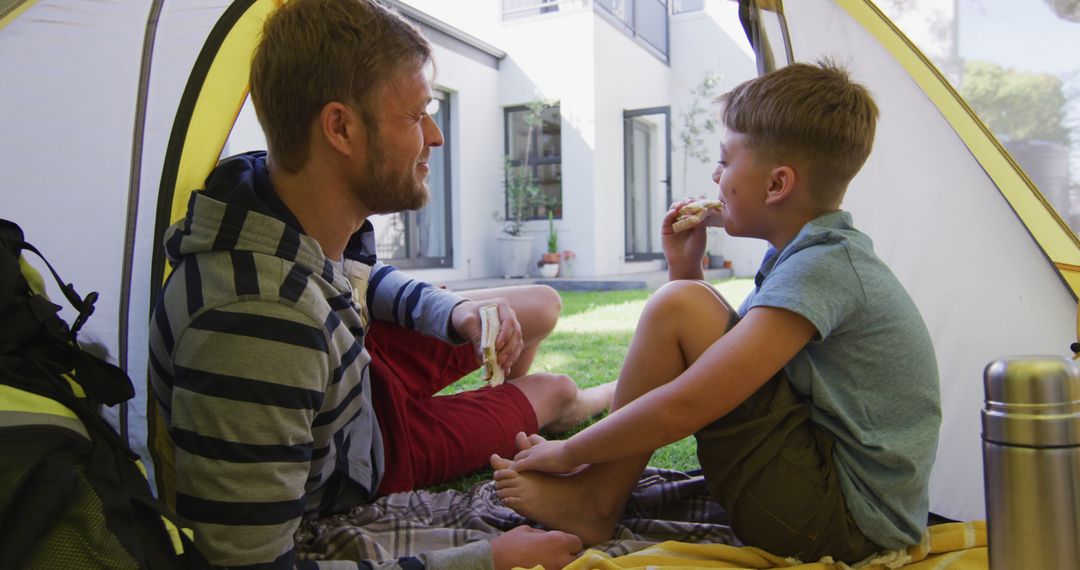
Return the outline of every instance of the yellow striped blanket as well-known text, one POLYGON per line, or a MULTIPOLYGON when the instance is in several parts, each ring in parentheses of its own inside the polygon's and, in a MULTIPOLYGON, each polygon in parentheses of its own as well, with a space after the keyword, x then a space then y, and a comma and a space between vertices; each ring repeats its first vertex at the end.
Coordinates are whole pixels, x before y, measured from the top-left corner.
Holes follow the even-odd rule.
POLYGON ((915 570, 985 570, 988 566, 987 539, 985 523, 981 521, 940 524, 928 528, 921 543, 906 549, 872 557, 853 566, 827 558, 811 563, 776 556, 755 547, 741 547, 719 544, 696 544, 671 541, 658 544, 633 553, 613 558, 602 552, 591 549, 563 570, 625 570, 636 569, 683 570, 713 568, 742 569, 763 569, 782 568, 794 570, 889 570, 900 568, 915 570))

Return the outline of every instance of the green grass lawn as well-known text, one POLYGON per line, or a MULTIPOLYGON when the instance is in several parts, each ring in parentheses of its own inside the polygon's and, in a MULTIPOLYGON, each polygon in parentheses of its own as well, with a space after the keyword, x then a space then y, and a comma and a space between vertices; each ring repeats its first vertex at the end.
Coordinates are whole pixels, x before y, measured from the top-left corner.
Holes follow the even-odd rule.
MULTIPOLYGON (((533 370, 564 373, 575 379, 581 387, 589 387, 617 379, 638 319, 651 292, 646 290, 599 292, 562 292, 563 306, 562 317, 551 335, 545 340, 533 365, 533 370)), ((654 466, 685 471, 699 468, 692 436, 657 450, 650 463, 654 466)), ((712 283, 736 308, 753 288, 752 279, 730 279, 712 283)), ((448 388, 444 393, 454 393, 482 386, 477 372, 448 388)), ((490 473, 481 472, 450 484, 448 488, 465 488, 490 477, 490 473)))

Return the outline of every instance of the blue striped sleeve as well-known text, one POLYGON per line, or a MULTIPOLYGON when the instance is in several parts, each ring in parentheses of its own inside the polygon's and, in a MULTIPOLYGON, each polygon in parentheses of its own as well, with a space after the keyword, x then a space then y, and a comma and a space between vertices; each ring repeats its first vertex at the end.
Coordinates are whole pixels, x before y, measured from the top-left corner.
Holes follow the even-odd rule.
POLYGON ((446 340, 451 340, 450 319, 453 308, 465 299, 448 291, 409 278, 392 266, 376 262, 372 270, 367 300, 373 318, 393 322, 410 329, 446 340))

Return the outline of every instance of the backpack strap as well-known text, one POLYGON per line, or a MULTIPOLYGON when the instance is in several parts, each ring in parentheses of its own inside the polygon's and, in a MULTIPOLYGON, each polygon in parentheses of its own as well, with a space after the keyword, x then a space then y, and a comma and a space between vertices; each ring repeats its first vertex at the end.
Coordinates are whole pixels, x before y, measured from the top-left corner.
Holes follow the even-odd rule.
POLYGON ((0 318, 6 324, 0 332, 0 369, 20 368, 13 363, 28 363, 54 374, 70 373, 93 402, 112 406, 134 397, 134 389, 129 378, 118 367, 96 358, 82 350, 76 342, 76 334, 93 312, 98 293, 92 292, 85 297, 79 295, 72 284, 65 283, 47 259, 32 245, 25 241, 22 229, 14 222, 0 219, 0 318), (66 298, 79 314, 70 329, 58 313, 61 308, 48 300, 44 295, 32 291, 20 268, 19 260, 23 251, 31 251, 43 260, 66 298), (69 365, 72 369, 57 369, 69 365))
MULTIPOLYGON (((70 328, 71 341, 94 311, 94 305, 98 298, 98 292, 92 292, 85 297, 80 296, 71 283, 65 283, 47 259, 32 245, 25 241, 22 229, 15 223, 8 220, 0 219, 0 247, 12 255, 15 263, 10 277, 5 277, 5 281, 9 279, 14 279, 14 285, 10 292, 14 295, 24 292, 31 300, 33 313, 39 320, 55 314, 56 310, 42 309, 46 306, 57 307, 50 303, 41 295, 33 294, 18 268, 18 261, 22 251, 30 251, 44 261, 66 299, 79 314, 70 328), (42 305, 42 301, 33 301, 40 298, 49 305, 42 305)), ((5 260, 4 268, 9 269, 10 260, 5 260)), ((7 282, 2 293, 8 294, 7 282)))

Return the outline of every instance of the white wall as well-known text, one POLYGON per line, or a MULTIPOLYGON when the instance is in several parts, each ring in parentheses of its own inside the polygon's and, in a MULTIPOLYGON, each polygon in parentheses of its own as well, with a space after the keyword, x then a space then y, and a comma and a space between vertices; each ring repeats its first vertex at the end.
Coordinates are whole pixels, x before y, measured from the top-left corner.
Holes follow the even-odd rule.
MULTIPOLYGON (((575 204, 580 205, 588 219, 588 225, 595 248, 589 252, 579 252, 579 259, 590 259, 581 265, 592 275, 609 275, 640 270, 640 266, 659 268, 659 262, 629 263, 623 261, 625 249, 625 227, 624 140, 623 111, 666 106, 670 103, 668 89, 671 73, 667 65, 600 16, 593 15, 595 39, 595 74, 592 80, 595 91, 596 142, 593 160, 595 167, 586 196, 575 197, 575 204)), ((662 178, 664 173, 656 172, 656 179, 662 178)), ((656 141, 662 145, 662 138, 658 137, 656 141)))
MULTIPOLYGON (((595 77, 597 72, 592 55, 595 39, 592 10, 579 9, 504 22, 498 47, 509 54, 501 65, 499 83, 499 108, 515 106, 540 98, 558 101, 562 122, 561 138, 563 219, 556 221, 561 250, 572 249, 577 255, 574 267, 575 275, 595 275, 596 236, 588 229, 593 222, 593 179, 596 166, 594 155, 597 142, 595 77)), ((533 250, 536 260, 545 248, 549 223, 544 220, 525 223, 523 235, 535 235, 533 250)), ((501 137, 497 153, 504 152, 501 137)))

